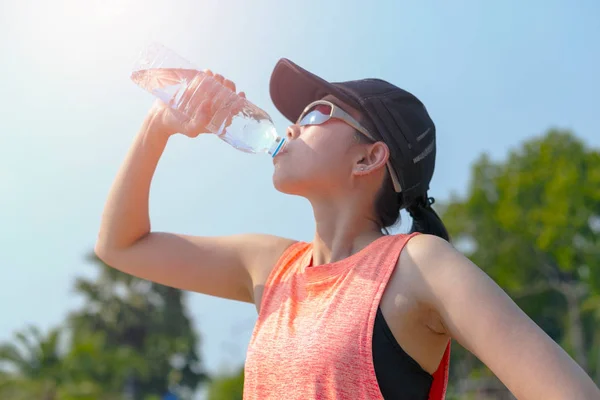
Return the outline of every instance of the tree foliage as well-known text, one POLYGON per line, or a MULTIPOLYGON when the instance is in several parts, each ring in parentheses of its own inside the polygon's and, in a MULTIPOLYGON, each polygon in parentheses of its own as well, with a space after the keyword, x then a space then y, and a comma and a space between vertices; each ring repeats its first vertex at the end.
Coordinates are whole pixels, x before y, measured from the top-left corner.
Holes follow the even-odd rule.
POLYGON ((198 338, 184 304, 184 293, 179 290, 145 281, 119 272, 105 265, 92 254, 88 258, 98 267, 97 279, 76 278, 74 290, 84 299, 83 307, 71 313, 61 328, 54 329, 43 335, 35 326, 17 333, 13 342, 0 345, 0 398, 54 399, 159 400, 172 393, 179 399, 189 399, 206 378, 198 353, 198 338))
POLYGON ((235 374, 225 374, 215 377, 211 382, 207 398, 209 400, 243 400, 244 371, 241 367, 235 374))
MULTIPOLYGON (((563 346, 588 373, 600 380, 600 337, 598 333, 600 326, 598 294, 600 290, 600 239, 600 152, 588 148, 569 131, 550 130, 546 135, 529 140, 510 153, 505 161, 495 162, 483 154, 473 166, 470 184, 465 197, 454 196, 445 206, 443 218, 455 240, 455 245, 492 277, 549 335, 563 346)), ((462 362, 469 357, 459 351, 455 356, 462 362)))

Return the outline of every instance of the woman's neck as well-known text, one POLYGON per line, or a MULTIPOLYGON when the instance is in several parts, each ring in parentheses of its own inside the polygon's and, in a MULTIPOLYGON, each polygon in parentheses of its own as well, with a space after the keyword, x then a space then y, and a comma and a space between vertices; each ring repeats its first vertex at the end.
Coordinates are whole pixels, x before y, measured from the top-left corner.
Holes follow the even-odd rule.
POLYGON ((359 251, 383 235, 378 225, 371 216, 364 212, 365 206, 348 201, 341 204, 335 204, 328 202, 312 203, 316 224, 316 232, 313 241, 313 257, 312 264, 316 266, 341 260, 359 251))

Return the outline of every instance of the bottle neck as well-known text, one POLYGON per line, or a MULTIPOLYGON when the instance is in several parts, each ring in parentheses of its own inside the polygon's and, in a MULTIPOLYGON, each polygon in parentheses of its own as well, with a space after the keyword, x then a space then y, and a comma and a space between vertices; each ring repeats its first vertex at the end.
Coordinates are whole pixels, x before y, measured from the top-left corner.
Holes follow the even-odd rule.
POLYGON ((268 152, 272 157, 275 157, 285 146, 287 142, 286 138, 280 137, 278 136, 271 147, 268 152))

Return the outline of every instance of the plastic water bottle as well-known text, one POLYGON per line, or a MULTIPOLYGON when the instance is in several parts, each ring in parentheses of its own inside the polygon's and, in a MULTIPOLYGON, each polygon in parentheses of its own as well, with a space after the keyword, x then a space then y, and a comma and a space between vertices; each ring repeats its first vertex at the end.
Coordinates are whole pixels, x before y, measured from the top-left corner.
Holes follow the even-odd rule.
POLYGON ((135 83, 154 95, 174 110, 185 120, 193 119, 203 101, 211 102, 212 115, 206 129, 237 149, 249 153, 267 153, 274 157, 284 146, 286 138, 278 136, 271 118, 267 113, 233 91, 219 83, 215 78, 200 71, 189 62, 161 44, 153 43, 142 51, 134 67, 131 78, 135 83))

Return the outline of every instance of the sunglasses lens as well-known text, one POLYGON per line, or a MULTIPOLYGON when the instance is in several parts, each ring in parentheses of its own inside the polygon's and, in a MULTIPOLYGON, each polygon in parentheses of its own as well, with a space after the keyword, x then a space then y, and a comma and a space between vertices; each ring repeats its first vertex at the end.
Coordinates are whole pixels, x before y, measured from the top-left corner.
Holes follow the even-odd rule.
POLYGON ((308 110, 301 118, 298 123, 300 126, 311 125, 318 125, 324 123, 330 119, 331 111, 331 106, 324 104, 317 104, 308 110))

